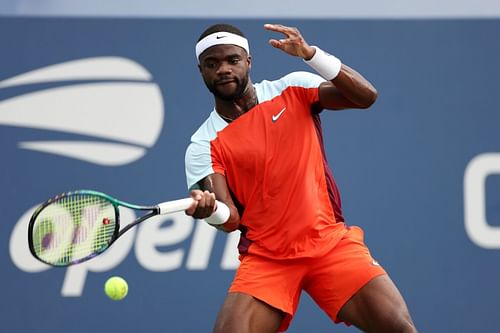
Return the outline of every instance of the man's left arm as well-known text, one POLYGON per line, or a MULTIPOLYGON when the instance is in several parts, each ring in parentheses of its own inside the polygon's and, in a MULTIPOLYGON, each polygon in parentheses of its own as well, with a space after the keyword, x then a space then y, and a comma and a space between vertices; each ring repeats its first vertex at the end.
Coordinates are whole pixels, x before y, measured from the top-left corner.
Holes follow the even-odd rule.
POLYGON ((282 33, 285 38, 279 39, 270 39, 269 44, 278 49, 290 55, 302 58, 302 59, 328 81, 320 85, 319 92, 319 100, 321 107, 326 109, 337 110, 349 108, 366 109, 374 103, 378 95, 377 91, 371 83, 355 70, 344 64, 337 58, 314 46, 310 46, 305 40, 298 29, 277 24, 265 24, 264 26, 267 30, 282 33))

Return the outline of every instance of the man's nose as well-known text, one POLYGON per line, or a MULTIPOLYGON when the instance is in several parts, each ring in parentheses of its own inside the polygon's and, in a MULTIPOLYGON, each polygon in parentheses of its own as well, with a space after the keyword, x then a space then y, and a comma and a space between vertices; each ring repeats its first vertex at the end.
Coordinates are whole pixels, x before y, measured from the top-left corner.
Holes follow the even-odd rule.
POLYGON ((218 74, 224 74, 232 72, 232 68, 230 64, 226 62, 222 62, 219 67, 217 71, 218 74))

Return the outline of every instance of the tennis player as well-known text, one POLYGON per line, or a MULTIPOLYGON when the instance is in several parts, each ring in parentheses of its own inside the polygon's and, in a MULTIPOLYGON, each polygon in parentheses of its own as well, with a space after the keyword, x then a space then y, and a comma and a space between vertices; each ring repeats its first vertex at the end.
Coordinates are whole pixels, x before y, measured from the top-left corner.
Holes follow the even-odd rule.
POLYGON ((335 323, 343 322, 367 332, 417 332, 402 296, 383 268, 371 255, 363 240, 363 232, 359 227, 346 225, 342 213, 340 195, 326 159, 323 143, 320 114, 323 109, 338 110, 349 108, 362 109, 370 107, 377 98, 377 90, 357 72, 320 48, 308 44, 297 29, 280 25, 266 24, 265 29, 282 34, 283 39, 270 39, 270 45, 290 55, 303 59, 315 73, 293 72, 277 80, 253 84, 249 75, 252 63, 248 41, 239 29, 230 25, 220 24, 209 27, 201 35, 195 48, 201 76, 215 100, 215 107, 206 120, 194 134, 186 153, 186 170, 188 186, 196 202, 186 212, 196 218, 207 218, 216 207, 215 197, 230 207, 230 219, 222 221, 215 214, 206 220, 227 233, 238 229, 242 232, 239 244, 240 265, 216 321, 214 332, 279 332, 287 329, 296 311, 302 290, 307 292, 335 323))

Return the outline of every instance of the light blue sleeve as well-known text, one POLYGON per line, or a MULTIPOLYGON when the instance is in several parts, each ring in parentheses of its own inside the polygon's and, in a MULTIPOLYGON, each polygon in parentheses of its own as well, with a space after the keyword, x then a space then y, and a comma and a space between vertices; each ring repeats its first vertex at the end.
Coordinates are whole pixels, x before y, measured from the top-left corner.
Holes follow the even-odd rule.
POLYGON ((259 102, 264 102, 270 100, 279 95, 287 88, 292 86, 293 87, 316 88, 322 83, 326 81, 325 79, 318 75, 309 72, 301 71, 290 73, 277 80, 271 81, 265 80, 254 85, 257 91, 259 102))
POLYGON ((211 165, 210 146, 210 142, 206 141, 200 141, 198 142, 191 142, 186 151, 185 160, 185 168, 187 184, 188 190, 199 188, 197 182, 209 175, 214 173, 211 165))
POLYGON ((218 131, 222 130, 227 124, 214 110, 207 119, 193 135, 191 138, 191 142, 186 151, 185 158, 185 170, 188 190, 190 190, 198 188, 198 182, 207 176, 214 173, 212 165, 210 146, 211 140, 215 139, 218 131))

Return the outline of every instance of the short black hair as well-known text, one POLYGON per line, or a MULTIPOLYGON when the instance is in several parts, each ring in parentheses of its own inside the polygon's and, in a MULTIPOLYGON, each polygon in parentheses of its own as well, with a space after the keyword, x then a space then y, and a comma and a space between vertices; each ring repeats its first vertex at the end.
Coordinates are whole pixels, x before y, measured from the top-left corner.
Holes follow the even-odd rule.
POLYGON ((215 24, 207 28, 200 36, 198 40, 198 42, 207 36, 214 33, 219 32, 227 32, 235 34, 240 36, 246 38, 242 31, 238 28, 232 25, 219 23, 220 24, 215 24))

